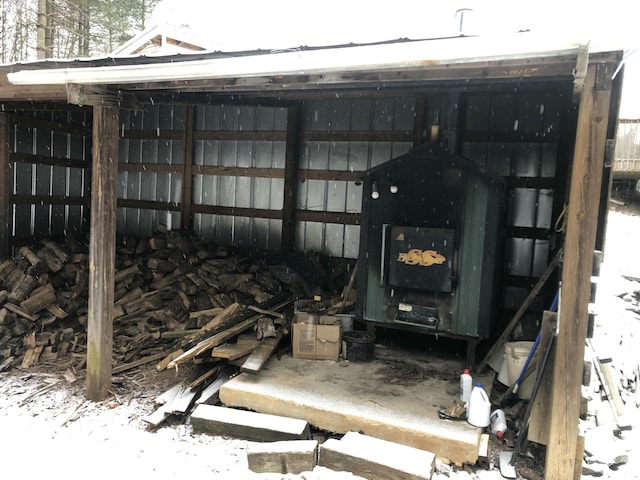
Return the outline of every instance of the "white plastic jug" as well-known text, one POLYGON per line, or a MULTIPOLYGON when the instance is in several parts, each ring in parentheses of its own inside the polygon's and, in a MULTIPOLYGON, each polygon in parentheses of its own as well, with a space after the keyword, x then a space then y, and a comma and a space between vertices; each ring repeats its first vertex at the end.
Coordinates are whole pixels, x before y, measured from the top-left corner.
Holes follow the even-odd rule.
POLYGON ((483 428, 489 426, 490 422, 491 404, 489 399, 481 384, 477 382, 472 390, 467 409, 467 420, 470 425, 483 428))

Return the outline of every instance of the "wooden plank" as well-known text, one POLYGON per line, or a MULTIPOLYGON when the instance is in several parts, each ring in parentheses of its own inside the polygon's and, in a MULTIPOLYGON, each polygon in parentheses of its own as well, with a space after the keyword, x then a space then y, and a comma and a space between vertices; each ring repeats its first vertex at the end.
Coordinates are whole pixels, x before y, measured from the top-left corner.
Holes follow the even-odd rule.
POLYGON ((322 223, 329 223, 347 225, 360 225, 361 214, 355 213, 341 213, 304 210, 297 210, 295 213, 295 217, 296 221, 304 221, 322 223))
POLYGON ((111 107, 98 107, 93 109, 91 209, 91 218, 90 222, 91 240, 89 247, 89 290, 87 352, 87 399, 95 401, 105 400, 111 387, 112 363, 115 254, 117 162, 118 154, 119 109, 111 107))
MULTIPOLYGON (((547 446, 551 422, 551 417, 547 414, 550 408, 551 398, 551 392, 553 380, 551 373, 555 356, 555 351, 556 347, 554 344, 547 361, 546 374, 542 377, 537 394, 533 400, 534 404, 531 411, 527 440, 546 445, 547 446)), ((557 320, 557 313, 545 311, 542 318, 541 331, 542 331, 537 351, 541 352, 545 351, 553 333, 557 320)))
POLYGON ((185 109, 185 119, 183 139, 182 184, 181 211, 180 222, 182 229, 191 230, 193 221, 191 212, 192 198, 192 192, 193 178, 192 171, 194 160, 193 156, 194 146, 194 120, 195 110, 193 105, 187 105, 185 109))
POLYGON ((290 441, 285 441, 258 443, 250 443, 247 447, 247 459, 249 469, 257 473, 285 473, 299 474, 306 471, 311 471, 315 468, 318 449, 318 440, 292 440, 290 441))
POLYGON ((234 367, 228 367, 222 371, 217 379, 204 389, 198 398, 195 403, 196 405, 203 404, 210 404, 212 405, 218 403, 219 399, 219 392, 221 387, 229 380, 230 380, 237 371, 234 367))
POLYGON ((427 480, 431 479, 435 466, 435 457, 433 453, 411 447, 353 432, 349 432, 341 439, 329 439, 320 446, 319 465, 338 471, 347 471, 370 480, 427 480))
POLYGON ((310 438, 310 429, 308 423, 302 420, 254 412, 204 404, 199 404, 191 415, 191 421, 194 431, 202 433, 240 438, 249 440, 262 441, 300 440, 310 438))
POLYGON ((173 360, 167 365, 168 368, 172 368, 176 367, 180 364, 192 359, 198 355, 223 343, 230 338, 253 326, 257 321, 257 316, 243 321, 213 336, 202 341, 173 360))
POLYGON ((549 416, 553 418, 547 449, 545 472, 546 478, 573 478, 576 460, 575 455, 579 435, 578 424, 580 411, 582 374, 575 366, 583 364, 588 320, 588 309, 591 287, 590 281, 592 270, 605 148, 611 89, 596 83, 598 70, 607 69, 609 77, 615 68, 614 63, 602 64, 591 63, 588 68, 578 113, 577 128, 570 181, 570 193, 566 221, 565 250, 566 254, 562 272, 562 292, 559 310, 561 314, 559 325, 553 374, 552 402, 549 416))
POLYGON ((10 239, 12 228, 12 217, 10 210, 9 196, 11 189, 9 184, 10 178, 9 172, 10 140, 10 121, 8 113, 0 112, 0 257, 10 257, 10 239))
POLYGON ((297 197, 297 183, 298 155, 301 110, 300 106, 288 107, 287 124, 287 138, 285 158, 285 169, 283 206, 281 214, 282 223, 281 232, 281 242, 280 251, 285 254, 292 252, 294 247, 296 199, 297 197))
POLYGON ((112 369, 112 375, 124 372, 145 364, 159 360, 160 360, 166 356, 166 352, 161 352, 154 355, 147 356, 139 359, 135 361, 120 365, 112 369))
POLYGON ((256 178, 284 178, 285 170, 281 168, 269 168, 247 167, 214 166, 205 165, 193 165, 193 174, 198 175, 227 176, 236 176, 256 178))
POLYGON ((91 164, 86 160, 71 159, 64 157, 55 157, 42 155, 38 155, 26 153, 10 153, 10 162, 26 163, 38 165, 63 166, 65 167, 90 170, 91 164))
POLYGON ((242 372, 252 373, 255 374, 260 372, 275 350, 281 340, 283 335, 281 331, 277 332, 276 337, 271 337, 263 339, 255 350, 249 355, 240 368, 242 372))
POLYGON ((215 348, 211 351, 211 356, 217 358, 221 358, 229 360, 235 360, 242 357, 249 355, 253 351, 255 347, 250 344, 242 344, 236 343, 234 344, 225 344, 215 348))
POLYGON ((221 215, 247 217, 257 218, 280 219, 282 214, 279 210, 253 208, 233 207, 212 205, 194 204, 192 207, 192 213, 200 213, 214 215, 221 215))

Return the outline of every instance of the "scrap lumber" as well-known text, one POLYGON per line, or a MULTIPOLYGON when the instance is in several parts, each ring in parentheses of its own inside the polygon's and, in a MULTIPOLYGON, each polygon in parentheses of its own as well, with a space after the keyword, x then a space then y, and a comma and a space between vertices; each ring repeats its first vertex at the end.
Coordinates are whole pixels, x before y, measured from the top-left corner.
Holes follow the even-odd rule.
POLYGON ((224 407, 204 404, 199 404, 191 415, 191 424, 196 432, 229 437, 233 437, 257 441, 274 441, 306 439, 310 439, 310 428, 307 422, 303 420, 224 407))
POLYGON ((597 354, 590 338, 586 342, 587 347, 592 355, 594 368, 601 385, 607 401, 611 407, 613 417, 619 430, 631 430, 632 426, 625 414, 622 400, 618 388, 611 370, 611 358, 606 358, 602 359, 597 354))
POLYGON ((227 368, 223 369, 217 379, 209 385, 205 387, 201 394, 196 401, 194 405, 205 404, 209 404, 213 405, 219 402, 219 392, 221 387, 236 374, 236 368, 228 366, 227 368))
POLYGON ((185 381, 173 386, 173 387, 156 400, 156 404, 162 402, 162 405, 152 413, 141 419, 152 426, 158 426, 163 422, 171 415, 182 415, 187 413, 194 404, 197 396, 200 392, 200 389, 191 389, 185 381))
POLYGON ((340 440, 332 438, 324 442, 320 447, 319 460, 319 465, 338 471, 347 471, 370 480, 431 480, 435 466, 435 455, 430 452, 361 434, 356 432, 348 432, 340 440))
POLYGON ((180 364, 192 359, 206 351, 220 345, 231 337, 235 336, 253 326, 257 321, 258 317, 252 317, 232 327, 202 341, 190 349, 186 351, 170 362, 167 366, 169 368, 175 368, 180 364))
POLYGON ((315 467, 317 462, 318 440, 291 440, 289 441, 284 441, 257 443, 250 443, 247 447, 247 459, 249 469, 257 473, 264 473, 299 474, 306 471, 312 471, 315 467))
POLYGON ((260 372, 273 353, 276 349, 283 336, 281 331, 276 334, 276 337, 263 338, 258 345, 243 363, 239 369, 244 372, 255 374, 260 372))
POLYGON ((233 361, 237 359, 248 355, 254 351, 255 345, 247 343, 240 343, 227 343, 218 347, 213 348, 211 354, 212 357, 224 359, 233 361))

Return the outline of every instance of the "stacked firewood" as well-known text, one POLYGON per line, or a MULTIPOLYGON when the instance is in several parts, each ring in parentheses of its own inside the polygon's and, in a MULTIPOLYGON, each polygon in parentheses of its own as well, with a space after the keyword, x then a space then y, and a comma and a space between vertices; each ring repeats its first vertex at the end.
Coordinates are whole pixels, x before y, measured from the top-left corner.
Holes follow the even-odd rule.
MULTIPOLYGON (((252 262, 249 258, 233 255, 229 248, 210 244, 202 244, 189 235, 170 230, 161 225, 152 237, 119 237, 117 242, 114 289, 114 365, 121 365, 154 355, 158 358, 188 344, 215 318, 236 318, 250 306, 270 308, 281 305, 287 289, 264 265, 252 262)), ((25 368, 37 363, 74 362, 74 367, 82 366, 86 353, 86 328, 88 312, 88 289, 89 273, 87 245, 69 238, 63 244, 44 239, 36 244, 20 248, 14 257, 0 261, 0 371, 19 359, 25 368)), ((276 321, 283 320, 271 312, 265 316, 276 321)), ((243 316, 243 320, 254 318, 257 312, 243 316)))

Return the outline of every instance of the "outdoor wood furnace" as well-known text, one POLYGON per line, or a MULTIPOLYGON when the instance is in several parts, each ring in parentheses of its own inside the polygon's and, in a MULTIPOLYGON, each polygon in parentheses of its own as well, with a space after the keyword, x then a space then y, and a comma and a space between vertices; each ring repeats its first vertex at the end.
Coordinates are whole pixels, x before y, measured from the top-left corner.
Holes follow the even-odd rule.
POLYGON ((371 324, 457 337, 485 338, 489 335, 495 311, 498 289, 496 285, 501 263, 504 189, 502 179, 468 159, 450 154, 440 147, 427 144, 367 171, 363 181, 363 202, 359 259, 357 316, 371 324))

